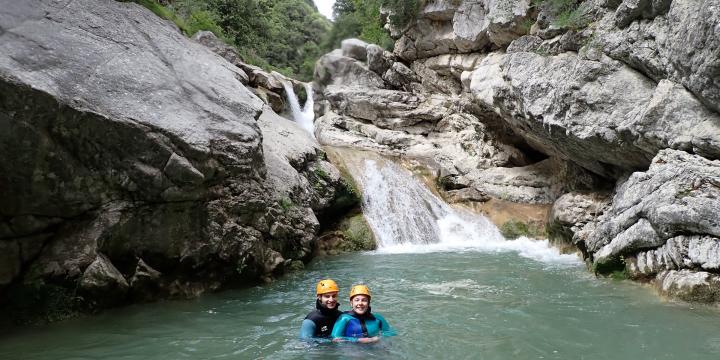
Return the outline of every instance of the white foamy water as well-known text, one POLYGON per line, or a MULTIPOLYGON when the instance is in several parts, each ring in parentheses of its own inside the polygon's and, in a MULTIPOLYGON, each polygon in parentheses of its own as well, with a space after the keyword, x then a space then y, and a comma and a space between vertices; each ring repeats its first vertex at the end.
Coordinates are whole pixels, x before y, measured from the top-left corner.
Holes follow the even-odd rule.
POLYGON ((433 193, 409 171, 390 161, 379 159, 365 159, 361 166, 348 167, 363 190, 363 211, 377 238, 379 254, 398 253, 423 253, 451 251, 516 252, 521 256, 543 262, 558 264, 579 264, 580 260, 576 254, 560 254, 558 250, 550 246, 549 241, 531 239, 524 237, 513 240, 505 240, 497 228, 484 216, 451 207, 433 193))
POLYGON ((306 102, 302 108, 300 105, 291 83, 284 81, 282 83, 286 93, 288 102, 289 102, 293 119, 315 139, 314 130, 314 105, 312 95, 312 89, 309 83, 304 84, 307 96, 306 102))

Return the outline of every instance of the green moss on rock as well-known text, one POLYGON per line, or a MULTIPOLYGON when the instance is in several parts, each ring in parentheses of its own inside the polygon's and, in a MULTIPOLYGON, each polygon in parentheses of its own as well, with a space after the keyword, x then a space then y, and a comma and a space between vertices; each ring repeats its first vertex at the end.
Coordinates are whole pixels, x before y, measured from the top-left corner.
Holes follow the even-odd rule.
POLYGON ((510 219, 503 224, 500 228, 501 234, 507 239, 516 239, 522 236, 534 238, 543 238, 547 236, 546 230, 539 226, 531 223, 527 223, 520 220, 514 219, 510 219))

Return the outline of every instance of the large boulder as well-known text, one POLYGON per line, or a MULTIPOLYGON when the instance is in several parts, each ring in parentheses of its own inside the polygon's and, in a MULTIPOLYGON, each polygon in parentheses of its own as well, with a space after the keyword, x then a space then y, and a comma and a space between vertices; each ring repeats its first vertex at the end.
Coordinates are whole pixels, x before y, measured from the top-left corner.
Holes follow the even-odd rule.
POLYGON ((624 258, 636 257, 638 261, 631 261, 631 273, 643 273, 649 276, 662 270, 703 267, 710 269, 707 264, 717 262, 716 254, 695 254, 699 248, 712 249, 720 234, 720 223, 716 215, 720 209, 720 189, 717 185, 720 175, 720 161, 712 161, 680 151, 667 149, 659 152, 648 171, 635 173, 617 190, 610 208, 598 221, 596 228, 586 242, 586 246, 599 270, 615 267, 624 258), (654 261, 661 258, 667 260, 654 261))
POLYGON ((275 117, 272 125, 264 126, 271 111, 238 79, 238 67, 182 35, 175 27, 137 4, 105 0, 45 1, 28 2, 0 1, 0 133, 0 254, 0 305, 7 314, 43 313, 47 304, 81 308, 122 304, 150 287, 160 296, 194 296, 202 292, 273 276, 293 260, 308 260, 318 226, 317 216, 331 203, 338 185, 335 171, 309 136, 294 123, 275 117), (278 136, 292 136, 284 141, 271 141, 278 136))
POLYGON ((410 61, 444 54, 469 53, 493 47, 505 47, 514 39, 525 34, 528 29, 523 24, 530 19, 532 14, 530 0, 464 0, 460 2, 444 1, 429 1, 418 15, 415 21, 395 44, 394 54, 405 60, 410 61))
POLYGON ((592 44, 614 58, 620 60, 655 80, 668 79, 683 85, 696 96, 705 106, 720 113, 720 84, 717 80, 720 76, 720 40, 717 25, 720 20, 720 0, 697 1, 693 0, 625 0, 618 8, 616 12, 606 15, 598 24, 598 31, 594 32, 592 44))
POLYGON ((618 177, 626 172, 647 167, 651 159, 660 149, 671 148, 686 150, 711 158, 720 158, 720 116, 704 107, 695 97, 680 85, 668 80, 655 83, 623 64, 603 55, 582 57, 570 52, 548 57, 529 52, 517 52, 504 55, 495 55, 485 58, 473 73, 470 88, 475 98, 482 106, 493 109, 504 119, 514 131, 527 139, 530 144, 546 153, 555 154, 572 160, 595 173, 609 177, 618 177))

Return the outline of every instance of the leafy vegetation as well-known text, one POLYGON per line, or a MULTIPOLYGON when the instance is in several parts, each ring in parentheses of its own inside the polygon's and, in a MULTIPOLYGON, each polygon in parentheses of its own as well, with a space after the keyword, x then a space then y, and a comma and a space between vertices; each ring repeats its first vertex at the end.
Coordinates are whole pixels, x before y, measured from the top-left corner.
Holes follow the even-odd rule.
POLYGON ((237 49, 244 61, 271 70, 276 70, 286 75, 303 80, 311 80, 316 59, 323 54, 320 45, 330 29, 331 23, 318 13, 312 0, 165 0, 166 5, 162 5, 156 0, 131 0, 146 7, 161 17, 173 21, 189 37, 201 30, 211 31, 237 49))
POLYGON ((552 20, 552 24, 559 28, 565 28, 575 30, 586 27, 590 22, 587 12, 588 9, 584 0, 533 0, 533 6, 540 7, 548 11, 552 20))
POLYGON ((383 28, 384 25, 380 13, 380 7, 389 0, 336 0, 333 9, 334 22, 332 27, 326 38, 322 41, 322 50, 329 51, 339 47, 342 40, 348 38, 358 38, 371 43, 377 44, 384 48, 388 49, 393 45, 393 41, 388 34, 383 28))

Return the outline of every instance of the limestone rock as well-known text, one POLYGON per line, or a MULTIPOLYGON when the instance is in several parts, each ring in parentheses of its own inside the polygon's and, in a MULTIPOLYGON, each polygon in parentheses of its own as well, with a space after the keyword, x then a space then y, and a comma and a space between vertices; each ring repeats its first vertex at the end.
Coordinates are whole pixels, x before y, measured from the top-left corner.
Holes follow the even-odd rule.
POLYGON ((346 39, 341 42, 342 55, 361 61, 367 60, 367 50, 368 44, 362 40, 356 39, 346 39))
POLYGON ((654 154, 662 148, 674 148, 695 152, 715 159, 720 152, 720 116, 708 110, 681 86, 668 81, 662 81, 657 85, 621 63, 605 57, 594 60, 584 59, 569 53, 548 57, 526 52, 518 52, 487 57, 473 73, 470 89, 478 102, 500 114, 514 131, 526 138, 530 144, 546 153, 561 155, 598 174, 615 178, 627 171, 646 167, 654 154))
POLYGON ((683 85, 691 92, 706 106, 716 112, 720 112, 720 83, 716 80, 720 71, 720 39, 717 35, 717 24, 720 19, 720 12, 716 10, 720 4, 718 0, 701 1, 685 0, 626 0, 618 9, 616 14, 610 13, 598 23, 598 29, 592 43, 611 57, 620 60, 655 80, 667 79, 683 85), (648 21, 632 21, 640 18, 653 18, 648 21), (616 22, 621 28, 616 27, 616 22))
POLYGON ((671 270, 660 273, 657 278, 657 284, 663 294, 672 297, 678 298, 682 300, 690 302, 709 303, 717 303, 720 299, 720 276, 703 271, 694 272, 687 270, 681 270, 679 271, 671 270))
MULTIPOLYGON (((339 85, 350 84, 356 87, 363 87, 380 89, 384 87, 384 83, 378 74, 370 70, 361 62, 352 58, 344 56, 341 49, 337 49, 332 52, 326 54, 321 57, 316 64, 314 76, 315 80, 323 87, 329 85, 339 85)), ((323 92, 321 87, 320 92, 323 92)))
POLYGON ((392 66, 395 61, 393 54, 387 51, 383 50, 380 46, 373 44, 369 44, 367 47, 367 65, 369 69, 379 75, 383 74, 392 66))
MULTIPOLYGON (((595 261, 607 262, 621 255, 632 256, 640 250, 652 250, 665 244, 670 239, 679 236, 720 236, 720 223, 715 215, 720 209, 720 189, 717 185, 720 178, 720 161, 711 161, 696 155, 692 155, 679 151, 666 149, 659 152, 648 171, 635 173, 617 189, 611 208, 599 219, 596 230, 587 240, 587 247, 590 252, 597 253, 595 261)), ((672 253, 668 249, 680 246, 674 243, 660 253, 672 253)), ((678 267, 685 268, 684 262, 673 261, 678 267)), ((695 255, 697 261, 705 263, 710 261, 701 259, 700 255, 695 255)), ((638 255, 638 263, 642 269, 642 255, 638 255)), ((675 241, 686 241, 681 238, 675 241)))
MULTIPOLYGON (((125 300, 128 285, 121 273, 132 274, 135 258, 151 261, 154 269, 138 264, 136 276, 154 278, 158 270, 165 282, 159 296, 187 296, 273 275, 265 273, 264 253, 276 252, 283 260, 307 259, 319 224, 314 211, 320 213, 333 202, 337 182, 333 182, 334 168, 326 163, 310 138, 304 143, 310 150, 286 156, 280 149, 288 144, 271 140, 283 127, 272 126, 261 129, 258 119, 264 111, 272 112, 237 77, 240 65, 252 75, 252 80, 274 90, 280 87, 277 77, 245 64, 233 64, 179 33, 176 27, 138 4, 106 0, 42 1, 30 3, 2 0, 0 4, 0 28, 4 29, 0 43, 0 148, 0 181, 4 190, 0 193, 0 284, 14 283, 7 291, 36 291, 27 284, 62 287, 71 299, 76 291, 93 310, 125 300), (292 199, 283 200, 288 193, 277 187, 279 168, 286 169, 293 181, 292 199), (316 181, 315 169, 321 169, 328 179, 316 181)), ((40 298, 30 297, 35 303, 22 306, 45 307, 40 298)), ((15 298, 3 292, 0 302, 15 298)))
POLYGON ((600 216, 604 213, 609 206, 610 201, 609 194, 601 192, 577 192, 573 191, 562 195, 555 201, 548 217, 549 236, 553 239, 568 243, 576 244, 582 250, 584 250, 586 237, 590 229, 586 229, 588 224, 592 224, 600 216))
POLYGON ((186 158, 174 153, 173 152, 163 170, 164 173, 173 181, 180 184, 185 184, 198 185, 204 181, 204 175, 191 164, 186 158))
POLYGON ((491 47, 504 47, 514 39, 524 34, 526 30, 522 24, 530 15, 530 0, 463 0, 459 4, 445 1, 433 1, 426 4, 419 14, 415 22, 402 36, 395 44, 394 54, 407 61, 430 57, 436 55, 473 52, 491 47))

